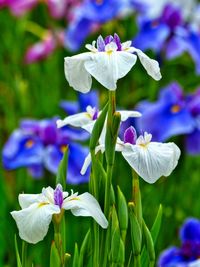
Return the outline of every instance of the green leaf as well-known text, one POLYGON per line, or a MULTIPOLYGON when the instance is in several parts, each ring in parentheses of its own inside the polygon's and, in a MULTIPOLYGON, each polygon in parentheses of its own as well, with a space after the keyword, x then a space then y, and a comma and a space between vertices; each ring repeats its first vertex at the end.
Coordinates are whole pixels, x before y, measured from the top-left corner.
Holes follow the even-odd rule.
POLYGON ((108 109, 108 102, 104 107, 98 118, 95 123, 93 128, 90 140, 90 150, 94 150, 98 143, 100 135, 101 135, 102 131, 105 121, 108 109))
MULTIPOLYGON (((155 246, 158 235, 160 230, 162 219, 162 213, 163 213, 162 209, 162 205, 160 205, 158 210, 157 215, 154 222, 150 232, 151 234, 154 245, 155 246)), ((141 256, 141 260, 142 266, 147 267, 148 267, 148 256, 147 251, 145 247, 143 247, 141 256)))
POLYGON ((125 242, 127 227, 128 229, 128 209, 126 200, 119 186, 117 187, 118 201, 118 216, 119 222, 122 238, 123 241, 125 242))
POLYGON ((15 240, 14 238, 15 246, 15 250, 17 263, 17 267, 22 267, 22 265, 20 257, 18 247, 16 234, 15 236, 15 240))
POLYGON ((91 241, 91 237, 90 228, 86 234, 81 246, 79 257, 79 267, 83 267, 86 266, 85 263, 85 261, 88 255, 87 254, 88 252, 92 252, 90 251, 89 250, 90 245, 89 247, 89 245, 91 241))
POLYGON ((73 259, 73 263, 72 267, 79 267, 79 257, 78 246, 76 242, 75 244, 74 255, 73 259))
POLYGON ((66 188, 67 171, 68 161, 68 147, 67 145, 62 159, 59 165, 58 170, 58 171, 56 179, 56 184, 60 183, 62 185, 64 192, 66 188))
POLYGON ((141 253, 142 239, 142 232, 140 226, 140 225, 134 212, 134 204, 130 202, 128 205, 129 211, 129 216, 131 228, 131 234, 132 246, 133 254, 137 256, 138 255, 141 253))
POLYGON ((60 267, 61 265, 61 263, 58 250, 57 249, 54 241, 53 241, 51 246, 50 257, 50 267, 60 267))
POLYGON ((143 233, 145 237, 146 248, 148 253, 150 263, 154 266, 155 258, 155 254, 154 243, 150 232, 147 226, 146 225, 144 219, 143 221, 143 233))

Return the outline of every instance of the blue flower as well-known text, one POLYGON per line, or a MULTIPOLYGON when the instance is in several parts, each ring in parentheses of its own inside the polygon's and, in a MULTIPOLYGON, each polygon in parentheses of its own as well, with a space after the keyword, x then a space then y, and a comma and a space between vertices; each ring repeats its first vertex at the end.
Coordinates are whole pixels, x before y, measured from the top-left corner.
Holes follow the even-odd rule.
POLYGON ((163 8, 162 13, 155 18, 150 18, 146 15, 139 17, 138 21, 139 33, 135 37, 133 41, 134 46, 143 50, 151 49, 159 55, 164 52, 165 56, 168 60, 172 59, 181 55, 185 52, 188 52, 191 56, 196 66, 196 73, 200 75, 200 35, 198 30, 191 23, 187 22, 184 16, 184 12, 181 7, 171 3, 167 3, 163 8))
POLYGON ((74 18, 69 24, 66 30, 65 35, 65 46, 72 51, 76 51, 80 48, 84 41, 91 32, 93 32, 99 28, 101 24, 105 23, 117 17, 127 13, 126 11, 131 10, 129 9, 136 5, 133 0, 133 4, 130 0, 117 1, 119 0, 94 1, 92 0, 84 0, 74 11, 74 18))
POLYGON ((158 267, 196 267, 200 266, 200 259, 199 261, 200 255, 200 222, 198 219, 192 218, 188 218, 184 223, 181 228, 179 234, 181 242, 181 247, 179 248, 175 247, 171 247, 162 252, 159 258, 158 263, 158 267))
POLYGON ((195 126, 195 122, 183 93, 182 88, 178 84, 174 82, 169 85, 165 88, 161 90, 158 101, 153 103, 146 101, 144 101, 138 104, 138 110, 142 113, 142 117, 136 121, 137 129, 141 131, 145 130, 152 133, 153 139, 157 141, 163 141, 175 135, 184 134, 188 134, 192 132, 195 126))
POLYGON ((81 167, 88 152, 88 148, 84 147, 80 144, 73 143, 76 139, 80 141, 88 139, 88 133, 85 132, 79 129, 72 129, 65 127, 61 129, 57 129, 56 124, 57 117, 52 119, 38 120, 29 120, 29 119, 21 121, 20 128, 14 131, 9 138, 3 149, 2 153, 3 165, 8 170, 12 170, 21 167, 27 167, 29 172, 33 177, 38 178, 42 176, 43 174, 44 167, 51 172, 55 174, 57 173, 59 163, 62 158, 64 150, 67 145, 69 146, 69 158, 68 165, 67 182, 71 184, 77 184, 87 182, 89 178, 89 170, 85 176, 81 176, 80 173, 81 167))

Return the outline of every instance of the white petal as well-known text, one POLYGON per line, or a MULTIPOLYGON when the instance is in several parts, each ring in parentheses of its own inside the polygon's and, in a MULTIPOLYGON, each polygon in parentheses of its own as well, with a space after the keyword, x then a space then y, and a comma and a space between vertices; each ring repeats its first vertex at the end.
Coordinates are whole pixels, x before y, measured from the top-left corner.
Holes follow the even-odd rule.
POLYGON ((32 204, 38 202, 41 200, 41 194, 20 194, 18 198, 20 206, 23 209, 28 207, 32 204))
POLYGON ((146 70, 149 75, 154 79, 156 80, 160 80, 162 77, 160 71, 159 65, 157 61, 148 57, 148 56, 139 49, 136 49, 135 47, 134 52, 136 52, 139 58, 141 63, 146 70))
POLYGON ((81 113, 80 113, 66 117, 64 120, 57 120, 56 123, 58 128, 60 128, 64 126, 69 125, 76 127, 81 127, 85 125, 86 124, 87 124, 92 120, 87 112, 83 112, 81 113))
POLYGON ((93 128, 96 121, 97 120, 90 120, 87 124, 83 125, 82 124, 82 128, 86 130, 87 132, 92 133, 93 128))
MULTIPOLYGON (((84 161, 84 163, 80 172, 82 176, 83 175, 86 173, 86 172, 88 168, 91 163, 91 154, 89 153, 86 157, 84 161)), ((101 144, 95 148, 95 154, 97 154, 100 150, 102 154, 103 152, 104 154, 105 149, 105 145, 103 144, 101 144)))
POLYGON ((126 121, 129 117, 141 117, 142 115, 140 112, 136 111, 125 111, 119 110, 121 111, 117 111, 121 114, 121 120, 122 122, 126 121))
POLYGON ((116 86, 117 80, 123 77, 128 73, 135 63, 136 61, 136 56, 127 52, 119 51, 113 51, 109 52, 104 52, 94 53, 92 59, 85 62, 85 67, 88 72, 100 83, 108 89, 111 90, 116 90, 116 86))
POLYGON ((188 267, 200 267, 200 259, 196 260, 192 262, 191 261, 188 265, 188 267))
POLYGON ((84 161, 83 165, 80 172, 82 176, 83 175, 86 173, 86 172, 88 168, 91 163, 91 154, 89 153, 86 157, 84 161))
POLYGON ((177 164, 180 156, 180 151, 178 147, 173 143, 168 143, 164 144, 155 142, 152 142, 147 145, 138 145, 124 144, 124 148, 122 154, 127 161, 130 165, 145 181, 149 183, 153 183, 162 176, 168 176, 173 171, 177 164))
POLYGON ((34 244, 42 240, 46 236, 49 226, 50 223, 52 219, 52 214, 56 214, 60 213, 60 209, 58 206, 50 204, 40 203, 35 203, 26 208, 19 211, 15 211, 11 212, 11 214, 15 220, 17 224, 19 231, 20 238, 30 243, 34 244))
POLYGON ((87 53, 78 54, 78 55, 70 57, 65 57, 65 65, 64 63, 65 76, 69 83, 69 85, 73 87, 74 89, 83 93, 86 93, 90 91, 92 83, 92 79, 90 75, 86 70, 84 66, 84 64, 87 60, 91 58, 91 52, 87 52, 87 53))
POLYGON ((86 193, 80 195, 70 199, 71 200, 65 199, 63 204, 63 208, 67 210, 70 209, 74 216, 90 216, 103 228, 107 228, 108 226, 108 222, 103 213, 99 204, 95 198, 90 194, 86 192, 86 193))

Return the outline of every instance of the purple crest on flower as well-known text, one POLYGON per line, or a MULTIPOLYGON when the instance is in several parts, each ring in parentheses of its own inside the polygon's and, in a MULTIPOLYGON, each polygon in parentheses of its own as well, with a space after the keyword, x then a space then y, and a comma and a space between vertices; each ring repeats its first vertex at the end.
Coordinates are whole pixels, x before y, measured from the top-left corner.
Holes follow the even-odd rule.
POLYGON ((60 206, 58 207, 62 208, 63 200, 63 192, 62 187, 59 183, 56 187, 56 189, 54 191, 54 204, 60 206))
POLYGON ((97 48, 99 52, 105 51, 105 43, 103 37, 100 35, 97 40, 97 48))
POLYGON ((93 115, 92 120, 96 120, 98 117, 98 110, 99 109, 95 108, 95 111, 93 115))
POLYGON ((136 143, 137 135, 136 131, 134 127, 131 126, 125 130, 124 135, 124 143, 136 144, 134 143, 136 143))

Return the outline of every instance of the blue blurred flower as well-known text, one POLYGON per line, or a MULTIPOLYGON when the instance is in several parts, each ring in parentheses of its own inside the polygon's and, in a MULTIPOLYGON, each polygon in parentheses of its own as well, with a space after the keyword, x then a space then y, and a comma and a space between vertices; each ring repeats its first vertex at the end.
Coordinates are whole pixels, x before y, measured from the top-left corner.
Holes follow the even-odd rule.
POLYGON ((143 131, 144 128, 147 131, 152 133, 154 140, 159 141, 163 141, 175 135, 191 133, 194 128, 194 120, 191 114, 185 98, 184 97, 182 89, 177 83, 172 83, 160 91, 159 97, 157 101, 153 103, 146 101, 144 101, 138 104, 138 110, 142 113, 142 117, 137 120, 136 122, 138 130, 143 131))
POLYGON ((200 259, 199 261, 200 255, 200 221, 194 218, 190 218, 185 221, 180 230, 179 234, 181 242, 181 246, 180 248, 174 247, 175 246, 169 248, 162 252, 159 258, 157 267, 196 267, 200 266, 200 259))
POLYGON ((143 101, 138 104, 137 109, 142 113, 142 117, 139 118, 135 121, 137 130, 143 132, 144 129, 152 133, 154 141, 164 141, 169 138, 176 135, 184 134, 187 152, 191 154, 200 154, 200 91, 199 89, 193 94, 184 95, 182 89, 179 84, 174 82, 170 84, 166 87, 161 90, 159 96, 158 100, 154 102, 143 101))
MULTIPOLYGON (((56 174, 60 160, 61 160, 66 146, 69 145, 69 158, 68 167, 67 182, 71 184, 77 184, 87 182, 89 178, 89 170, 84 176, 80 175, 80 171, 83 164, 84 160, 88 153, 88 148, 74 141, 82 141, 87 140, 89 136, 87 132, 80 129, 65 127, 61 129, 57 129, 56 124, 57 117, 51 119, 38 120, 28 119, 22 120, 19 128, 13 132, 4 146, 2 153, 3 166, 8 170, 11 170, 22 167, 27 167, 29 172, 33 177, 38 178, 43 175, 44 167, 52 173, 56 174)), ((83 106, 84 107, 87 101, 91 104, 97 103, 97 95, 94 90, 93 93, 89 94, 90 98, 86 101, 85 97, 80 96, 79 107, 83 106)))
POLYGON ((151 49, 158 54, 160 54, 164 52, 165 56, 169 60, 181 55, 185 52, 189 53, 194 61, 196 66, 196 73, 200 75, 200 33, 197 27, 196 28, 191 24, 193 24, 191 19, 191 23, 186 20, 184 13, 180 6, 176 5, 173 3, 166 3, 163 8, 162 13, 155 18, 150 18, 144 15, 139 17, 138 21, 139 33, 135 37, 133 41, 134 46, 143 50, 151 49))
POLYGON ((96 31, 102 24, 115 18, 127 15, 134 7, 141 7, 141 5, 138 6, 138 1, 124 0, 121 1, 117 0, 108 0, 98 1, 88 0, 84 0, 81 4, 74 9, 74 14, 73 18, 70 22, 66 30, 65 37, 65 46, 72 51, 76 51, 80 48, 84 41, 90 33, 96 31))

